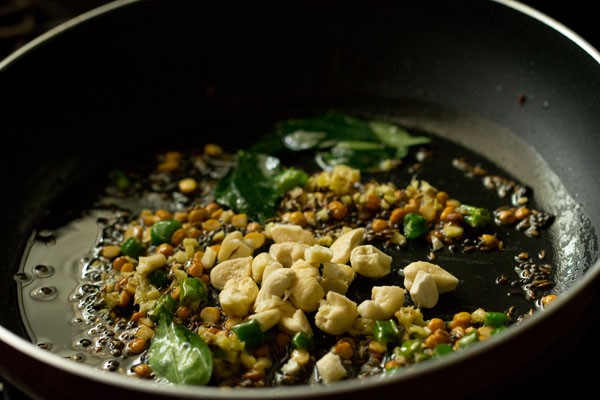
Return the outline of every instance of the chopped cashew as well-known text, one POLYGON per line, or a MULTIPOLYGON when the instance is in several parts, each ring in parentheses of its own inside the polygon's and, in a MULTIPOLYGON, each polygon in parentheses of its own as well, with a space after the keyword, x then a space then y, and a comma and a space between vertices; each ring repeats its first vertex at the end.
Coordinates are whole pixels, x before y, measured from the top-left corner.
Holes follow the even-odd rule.
POLYGON ((288 305, 280 307, 280 310, 283 310, 281 318, 279 321, 279 327, 286 332, 290 334, 301 332, 311 335, 313 334, 312 328, 305 313, 299 309, 294 309, 290 303, 286 303, 288 305))
POLYGON ((288 242, 282 243, 276 243, 271 245, 269 249, 269 253, 271 257, 280 263, 285 267, 289 267, 296 261, 304 258, 305 251, 309 246, 305 244, 300 243, 288 242))
POLYGON ((219 294, 219 301, 225 314, 232 317, 244 317, 248 315, 257 297, 259 290, 254 280, 250 277, 245 277, 241 278, 235 278, 227 281, 223 289, 219 294))
POLYGON ((439 297, 438 291, 434 277, 429 273, 423 270, 418 270, 415 277, 409 292, 413 301, 418 308, 432 308, 437 304, 439 297))
POLYGON ((294 306, 304 311, 308 312, 316 310, 318 308, 320 300, 325 296, 325 293, 319 282, 319 278, 320 278, 318 269, 304 260, 299 260, 294 263, 290 269, 292 271, 296 273, 296 278, 290 288, 291 291, 289 299, 294 306))
POLYGON ((217 264, 210 272, 210 280, 212 285, 217 289, 222 290, 228 280, 236 278, 249 277, 251 276, 251 268, 252 258, 250 255, 249 257, 230 259, 217 264))
POLYGON ((323 382, 327 384, 333 382, 338 381, 344 378, 347 374, 347 372, 341 361, 340 356, 331 352, 329 352, 316 362, 316 366, 320 377, 323 382))
POLYGON ((273 271, 263 282, 257 296, 256 303, 261 303, 262 301, 269 300, 274 296, 281 298, 285 295, 287 290, 293 285, 297 278, 296 274, 293 270, 286 268, 280 268, 273 271))
POLYGON ((322 300, 315 316, 315 324, 320 330, 331 335, 338 335, 343 333, 351 327, 358 315, 357 307, 356 303, 352 301, 345 296, 332 291, 330 291, 324 300, 322 300))
POLYGON ((216 261, 217 256, 217 252, 211 247, 206 247, 204 254, 201 259, 202 264, 204 268, 209 269, 213 267, 216 261))
POLYGON ((383 277, 390 273, 391 269, 392 257, 386 254, 374 246, 372 245, 361 245, 352 250, 350 258, 350 263, 353 269, 360 275, 371 278, 378 278, 383 277))
POLYGON ((372 300, 376 302, 383 310, 387 315, 388 313, 390 317, 404 305, 405 295, 406 291, 402 288, 398 286, 377 286, 372 288, 372 300))
POLYGON ((341 294, 345 294, 356 275, 354 270, 349 265, 328 262, 323 264, 323 268, 321 285, 326 292, 333 291, 341 294))
POLYGON ((333 251, 329 248, 319 245, 313 245, 305 250, 304 259, 311 264, 318 265, 329 262, 333 256, 333 251))
POLYGON ((305 230, 299 225, 283 224, 276 224, 271 226, 269 232, 272 238, 275 243, 282 243, 289 242, 300 243, 308 245, 313 245, 317 242, 312 232, 305 230))
POLYGON ((252 277, 257 283, 261 283, 263 279, 266 279, 265 273, 266 267, 273 266, 279 268, 283 267, 280 263, 273 259, 270 254, 266 252, 262 252, 255 256, 252 262, 252 277))
POLYGON ((157 253, 147 257, 140 257, 139 262, 135 270, 140 274, 145 276, 158 269, 166 265, 167 261, 166 257, 162 253, 157 253))
POLYGON ((238 231, 233 231, 226 236, 221 243, 218 253, 217 260, 220 262, 231 259, 247 257, 253 254, 254 249, 250 246, 244 241, 242 233, 238 231))
MULTIPOLYGON (((282 306, 290 303, 278 296, 273 295, 269 298, 258 301, 258 296, 254 306, 254 310, 257 314, 267 310, 274 309, 279 309, 283 310, 282 306)), ((260 291, 259 294, 260 297, 260 291)))
POLYGON ((333 258, 332 256, 331 262, 346 264, 350 259, 350 253, 354 248, 362 243, 364 237, 365 229, 363 228, 356 228, 339 236, 332 244, 330 247, 333 253, 333 258))
POLYGON ((365 300, 358 305, 357 310, 360 316, 364 318, 375 320, 383 320, 389 318, 383 310, 375 301, 371 300, 365 300))
POLYGON ((423 261, 418 261, 408 264, 403 270, 404 278, 404 285, 406 289, 410 291, 418 271, 422 270, 432 275, 436 285, 438 293, 441 294, 454 290, 458 284, 458 279, 450 273, 437 265, 423 261))
POLYGON ((358 305, 357 309, 361 317, 376 320, 382 320, 391 318, 394 314, 397 311, 403 306, 404 302, 405 290, 397 286, 379 286, 372 288, 372 299, 364 301, 358 305))
POLYGON ((266 310, 256 313, 249 315, 247 319, 256 319, 259 323, 263 332, 265 332, 277 324, 280 320, 282 316, 282 312, 277 308, 271 308, 266 310))

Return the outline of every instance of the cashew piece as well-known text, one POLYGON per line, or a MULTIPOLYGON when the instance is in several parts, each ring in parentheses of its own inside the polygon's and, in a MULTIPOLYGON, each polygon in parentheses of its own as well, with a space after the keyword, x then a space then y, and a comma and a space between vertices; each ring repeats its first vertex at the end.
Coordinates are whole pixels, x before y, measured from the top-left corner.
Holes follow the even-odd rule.
POLYGON ((245 277, 241 278, 236 278, 228 280, 223 289, 219 294, 219 300, 224 313, 229 316, 236 317, 244 317, 248 315, 252 306, 256 300, 259 290, 254 280, 250 277, 245 277))
POLYGON ((251 268, 252 258, 250 255, 249 257, 239 258, 223 261, 210 270, 210 277, 211 283, 216 289, 222 290, 229 279, 247 277, 251 277, 251 268))
POLYGON ((397 286, 377 286, 372 288, 371 300, 366 300, 358 305, 357 309, 361 317, 376 320, 382 320, 391 318, 398 309, 399 309, 404 305, 405 290, 397 286))
POLYGON ((313 245, 305 250, 304 259, 311 264, 318 265, 329 262, 333 256, 333 251, 329 248, 323 246, 317 245, 313 245))
POLYGON ((242 233, 238 231, 233 231, 226 236, 221 243, 218 253, 217 260, 220 262, 231 259, 247 257, 253 254, 254 249, 250 246, 244 241, 242 233))
POLYGON ((280 263, 285 267, 289 267, 296 261, 304 258, 305 251, 309 246, 305 244, 300 243, 288 242, 282 243, 276 243, 271 245, 269 249, 269 253, 271 257, 280 263))
POLYGON ((275 243, 282 243, 289 242, 300 243, 308 245, 313 245, 317 242, 312 232, 305 230, 298 225, 284 224, 276 224, 271 227, 270 228, 269 232, 272 238, 275 243))
POLYGON ((365 229, 363 228, 356 228, 339 236, 332 244, 330 247, 333 253, 333 257, 331 258, 331 262, 339 263, 343 264, 347 264, 350 259, 350 253, 354 248, 362 243, 364 237, 365 229))
POLYGON ((158 269, 166 265, 167 261, 166 257, 162 253, 157 253, 147 257, 140 257, 139 262, 136 268, 137 272, 142 275, 145 276, 158 269))
POLYGON ((345 296, 332 291, 330 291, 327 295, 325 300, 322 300, 315 316, 315 324, 320 330, 331 335, 338 335, 343 333, 351 327, 358 316, 357 305, 345 296))
POLYGON ((371 278, 378 278, 383 277, 390 273, 391 267, 392 257, 386 254, 374 246, 372 245, 362 245, 353 249, 350 256, 350 263, 353 269, 360 275, 371 278))
POLYGON ((294 263, 290 269, 291 271, 295 272, 296 277, 290 289, 291 291, 289 299, 294 306, 306 312, 314 311, 318 308, 320 300, 325 296, 325 293, 319 282, 319 270, 307 262, 303 260, 299 260, 294 263))
POLYGON ((256 303, 258 304, 263 301, 271 299, 273 296, 281 298, 285 295, 287 290, 293 285, 297 278, 296 274, 293 270, 286 268, 280 268, 273 271, 263 282, 257 296, 256 303))
POLYGON ((334 291, 341 294, 345 294, 347 291, 349 286, 355 278, 356 273, 349 265, 328 262, 323 264, 323 268, 321 285, 326 293, 330 291, 334 291))
POLYGON ((439 297, 438 291, 434 277, 429 273, 419 269, 415 277, 409 292, 413 301, 418 308, 432 308, 437 304, 439 297))
POLYGON ((331 383, 343 379, 347 374, 347 372, 341 361, 340 356, 331 352, 329 352, 316 362, 316 366, 320 377, 325 384, 331 383))
POLYGON ((252 277, 257 283, 261 283, 264 278, 265 280, 268 274, 267 269, 271 271, 276 268, 282 268, 283 266, 278 262, 272 258, 270 254, 266 252, 262 252, 257 255, 254 258, 252 262, 252 277))
POLYGON ((409 264, 403 270, 404 278, 404 285, 406 289, 410 291, 418 271, 422 270, 432 275, 436 285, 438 293, 441 294, 454 290, 458 284, 458 279, 453 275, 439 266, 438 265, 423 261, 417 261, 409 264))

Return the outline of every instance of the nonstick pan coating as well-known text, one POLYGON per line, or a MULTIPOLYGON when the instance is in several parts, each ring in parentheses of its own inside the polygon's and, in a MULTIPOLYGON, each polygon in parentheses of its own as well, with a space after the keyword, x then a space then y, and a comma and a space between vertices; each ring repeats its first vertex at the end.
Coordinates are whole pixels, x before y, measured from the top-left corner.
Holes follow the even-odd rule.
POLYGON ((539 358, 571 332, 571 324, 579 324, 591 301, 598 274, 596 237, 600 216, 596 184, 600 177, 597 128, 600 124, 600 71, 597 54, 584 43, 505 3, 486 1, 422 2, 408 6, 395 1, 368 8, 335 2, 285 4, 224 2, 214 6, 192 1, 149 1, 117 1, 25 48, 0 64, 0 107, 7 155, 2 159, 6 221, 1 233, 2 275, 0 305, 0 346, 10 363, 2 363, 0 373, 34 397, 79 397, 73 383, 95 389, 85 395, 96 399, 103 390, 118 394, 145 393, 148 397, 164 398, 169 393, 160 387, 98 374, 52 356, 17 338, 27 336, 20 320, 14 276, 31 231, 61 194, 115 157, 164 140, 205 140, 203 127, 249 122, 255 129, 222 139, 227 143, 246 143, 268 120, 333 107, 393 116, 406 124, 432 131, 479 151, 521 180, 536 185, 540 201, 549 203, 556 184, 564 188, 578 208, 557 242, 578 247, 559 274, 562 296, 556 306, 506 335, 505 340, 449 359, 447 363, 419 367, 396 380, 384 383, 355 382, 324 388, 290 388, 284 392, 273 391, 224 393, 210 390, 171 389, 172 396, 214 398, 226 396, 259 397, 364 396, 364 391, 381 394, 397 392, 431 394, 444 386, 446 393, 465 389, 461 383, 464 374, 480 377, 468 389, 474 393, 515 372, 515 359, 523 366, 539 358), (30 370, 40 371, 37 380, 26 379, 30 370))

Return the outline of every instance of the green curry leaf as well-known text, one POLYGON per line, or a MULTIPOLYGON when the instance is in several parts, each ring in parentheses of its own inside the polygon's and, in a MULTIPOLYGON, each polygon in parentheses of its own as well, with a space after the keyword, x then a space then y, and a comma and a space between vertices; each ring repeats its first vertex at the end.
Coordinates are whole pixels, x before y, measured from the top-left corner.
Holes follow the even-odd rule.
POLYGON ((162 316, 149 350, 149 364, 156 375, 162 377, 175 384, 207 385, 211 377, 213 368, 212 354, 208 346, 199 335, 182 326, 178 325, 168 318, 162 316))

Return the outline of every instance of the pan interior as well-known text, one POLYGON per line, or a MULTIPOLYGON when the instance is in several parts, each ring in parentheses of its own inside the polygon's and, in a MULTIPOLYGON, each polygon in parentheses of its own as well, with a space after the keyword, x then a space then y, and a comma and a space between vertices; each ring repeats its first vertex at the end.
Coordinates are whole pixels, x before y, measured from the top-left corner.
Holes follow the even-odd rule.
MULTIPOLYGON (((430 135, 434 138, 433 151, 435 160, 430 169, 424 168, 419 177, 461 199, 473 199, 491 209, 510 201, 484 189, 479 179, 470 177, 452 167, 452 158, 462 155, 492 171, 526 185, 533 190, 533 205, 556 216, 551 228, 533 241, 515 230, 500 230, 509 247, 501 253, 480 256, 439 253, 436 260, 460 278, 464 289, 442 301, 431 313, 449 317, 461 308, 472 310, 478 307, 505 311, 514 306, 524 315, 537 304, 518 293, 518 289, 497 285, 494 280, 502 273, 516 274, 514 257, 524 248, 533 254, 547 251, 545 262, 552 265, 555 285, 548 293, 560 294, 569 290, 597 260, 598 250, 596 233, 576 202, 532 144, 524 142, 519 136, 499 126, 478 118, 428 104, 374 102, 371 106, 337 105, 321 109, 292 107, 285 116, 299 116, 315 114, 333 109, 353 115, 384 119, 399 123, 412 131, 430 135)), ((102 193, 102 180, 117 161, 118 157, 107 158, 82 179, 78 180, 53 203, 50 213, 32 233, 19 270, 15 277, 17 282, 20 312, 31 342, 60 356, 109 370, 120 357, 94 356, 82 345, 86 339, 94 341, 93 329, 108 322, 87 318, 79 305, 76 293, 85 293, 90 278, 81 275, 97 255, 92 250, 102 236, 100 220, 114 217, 115 210, 94 208, 93 203, 102 193)), ((231 137, 231 132, 244 131, 246 136, 237 136, 236 141, 242 145, 264 132, 278 117, 199 121, 195 141, 221 143, 226 149, 232 147, 218 138, 231 137)), ((392 254, 398 265, 425 258, 430 249, 415 247, 392 254)), ((404 165, 402 171, 386 176, 400 186, 406 185, 413 175, 404 165)), ((118 206, 135 210, 148 204, 123 203, 118 206)), ((145 151, 145 156, 150 156, 163 149, 150 146, 145 151)), ((135 360, 128 360, 120 363, 123 369, 135 360)))

